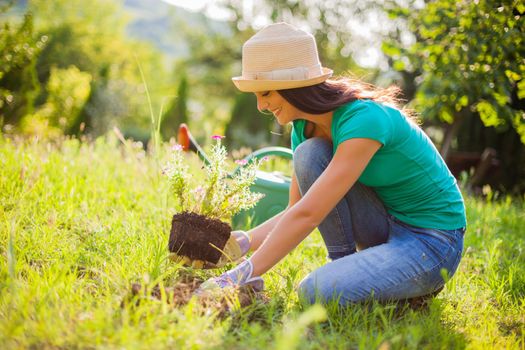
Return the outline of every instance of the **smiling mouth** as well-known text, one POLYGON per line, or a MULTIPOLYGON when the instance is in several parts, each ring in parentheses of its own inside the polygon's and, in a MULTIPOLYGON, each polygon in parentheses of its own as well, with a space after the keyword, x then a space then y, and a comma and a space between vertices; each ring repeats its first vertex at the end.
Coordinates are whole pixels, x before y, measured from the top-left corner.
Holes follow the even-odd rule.
POLYGON ((277 108, 277 109, 270 111, 276 116, 278 116, 280 114, 281 110, 281 108, 277 108))

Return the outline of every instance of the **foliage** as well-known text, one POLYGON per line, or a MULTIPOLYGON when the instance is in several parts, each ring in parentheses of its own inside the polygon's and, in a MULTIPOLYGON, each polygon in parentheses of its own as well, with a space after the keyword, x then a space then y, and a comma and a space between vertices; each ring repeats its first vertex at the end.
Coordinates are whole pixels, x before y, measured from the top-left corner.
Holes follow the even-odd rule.
MULTIPOLYGON (((30 14, 26 14, 18 27, 7 21, 0 22, 1 26, 0 33, 0 128, 5 124, 9 124, 19 119, 23 115, 32 111, 35 99, 39 91, 39 87, 36 75, 36 59, 47 41, 48 37, 44 35, 39 37, 34 34, 33 22, 33 18, 30 14)), ((8 9, 1 7, 0 14, 8 9)))
POLYGON ((236 30, 244 29, 251 33, 254 28, 254 23, 273 23, 283 21, 306 29, 313 34, 316 40, 321 61, 324 66, 332 68, 336 74, 342 74, 351 69, 356 75, 367 71, 358 67, 352 58, 352 54, 361 49, 362 40, 349 26, 349 22, 359 22, 371 11, 378 7, 376 3, 352 0, 312 1, 278 0, 266 0, 247 4, 241 0, 223 0, 219 2, 232 13, 232 23, 236 30))
POLYGON ((177 135, 178 126, 183 123, 188 124, 189 118, 188 104, 189 92, 188 78, 185 71, 181 70, 178 76, 179 81, 176 94, 171 105, 163 115, 161 125, 162 135, 164 139, 168 140, 177 135))
POLYGON ((119 2, 98 0, 92 1, 89 6, 85 6, 85 2, 78 0, 58 0, 54 1, 32 0, 27 3, 26 28, 17 37, 26 41, 26 46, 21 41, 18 45, 32 51, 32 60, 24 60, 19 66, 20 73, 9 80, 18 88, 26 86, 28 91, 14 96, 13 102, 19 96, 20 106, 25 107, 9 111, 6 121, 16 128, 21 125, 43 125, 40 111, 48 109, 53 93, 49 89, 49 80, 56 74, 55 69, 68 70, 73 66, 81 72, 91 76, 88 97, 77 95, 71 98, 80 98, 72 103, 82 108, 75 108, 75 115, 64 116, 69 122, 64 126, 48 123, 50 129, 55 131, 60 130, 68 134, 88 133, 94 136, 103 134, 117 123, 123 131, 133 128, 148 130, 149 109, 145 99, 143 83, 138 68, 138 62, 142 63, 146 78, 156 83, 156 88, 152 94, 154 106, 159 105, 167 80, 160 54, 146 44, 132 41, 125 37, 126 15, 122 10, 119 2), (38 50, 31 48, 36 45, 38 50))
POLYGON ((188 211, 218 219, 229 219, 239 211, 252 208, 263 195, 258 193, 251 192, 250 187, 255 181, 257 169, 261 161, 254 159, 246 164, 242 161, 238 162, 243 166, 229 178, 226 168, 227 160, 226 148, 221 143, 221 136, 213 136, 218 141, 212 146, 209 162, 205 166, 205 178, 202 184, 196 185, 191 184, 191 173, 186 165, 182 147, 178 145, 174 148, 172 157, 163 170, 169 182, 170 193, 175 199, 181 211, 188 211))
POLYGON ((254 94, 244 93, 236 93, 230 120, 226 127, 226 139, 228 146, 237 149, 244 147, 248 147, 253 149, 261 146, 278 145, 289 146, 290 144, 288 137, 277 137, 276 133, 270 134, 271 130, 280 130, 279 126, 272 115, 267 115, 258 111, 256 98, 254 94))
POLYGON ((523 21, 525 6, 519 0, 495 1, 440 0, 426 2, 424 6, 418 8, 412 0, 405 6, 394 5, 389 9, 393 18, 406 20, 409 28, 416 38, 415 44, 405 46, 399 37, 393 42, 386 42, 383 51, 393 59, 393 67, 400 71, 415 72, 415 80, 418 84, 414 104, 424 118, 439 119, 449 123, 460 122, 471 113, 476 113, 486 127, 502 128, 512 126, 521 136, 521 140, 525 144, 525 41, 523 21))
POLYGON ((24 133, 31 134, 37 134, 41 136, 57 136, 62 134, 77 123, 77 119, 82 109, 90 94, 90 89, 91 75, 86 72, 81 72, 76 66, 71 66, 67 69, 52 68, 50 77, 47 83, 46 89, 47 93, 47 99, 46 103, 39 107, 34 114, 29 114, 24 117, 21 123, 21 129, 24 133))
MULTIPOLYGON (((439 296, 433 299, 428 309, 414 311, 392 303, 357 305, 342 310, 330 305, 326 306, 327 321, 319 322, 319 305, 312 310, 298 302, 294 288, 309 272, 327 262, 322 237, 315 231, 278 265, 264 276, 270 301, 218 318, 215 312, 200 313, 195 302, 179 308, 160 301, 143 298, 138 306, 120 303, 130 293, 130 284, 137 281, 150 287, 160 283, 170 287, 189 273, 210 277, 217 272, 195 272, 170 263, 166 249, 169 229, 166 183, 151 175, 157 172, 156 161, 136 145, 118 146, 111 138, 82 143, 74 139, 51 143, 40 140, 13 141, 0 135, 0 261, 0 349, 30 348, 223 349, 274 349, 279 345, 297 345, 301 349, 491 349, 520 349, 524 347, 525 245, 525 209, 523 199, 506 197, 496 199, 496 194, 486 190, 487 199, 466 198, 469 227, 465 237, 465 249, 459 270, 439 296)), ((197 174, 201 164, 195 164, 189 172, 197 174)))

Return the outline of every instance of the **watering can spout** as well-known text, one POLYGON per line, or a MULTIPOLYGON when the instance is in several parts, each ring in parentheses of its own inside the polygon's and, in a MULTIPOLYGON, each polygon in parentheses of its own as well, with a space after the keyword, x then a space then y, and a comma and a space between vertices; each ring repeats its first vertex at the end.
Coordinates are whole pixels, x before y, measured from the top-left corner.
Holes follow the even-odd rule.
POLYGON ((177 141, 182 147, 184 151, 191 151, 197 153, 198 155, 205 164, 210 164, 209 160, 204 152, 193 137, 189 130, 189 127, 185 123, 181 123, 178 130, 177 141))
POLYGON ((177 141, 182 146, 184 151, 197 151, 196 147, 197 147, 196 143, 191 134, 188 127, 185 123, 183 123, 179 125, 177 141))

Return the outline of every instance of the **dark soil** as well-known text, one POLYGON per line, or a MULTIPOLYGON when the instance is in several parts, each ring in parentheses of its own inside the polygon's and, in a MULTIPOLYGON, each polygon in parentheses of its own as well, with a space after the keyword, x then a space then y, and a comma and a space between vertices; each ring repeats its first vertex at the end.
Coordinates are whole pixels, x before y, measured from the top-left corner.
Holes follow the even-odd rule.
POLYGON ((201 260, 216 264, 219 260, 221 256, 221 252, 230 236, 231 228, 228 224, 216 219, 211 219, 205 216, 189 212, 184 212, 173 215, 172 224, 169 241, 169 251, 181 256, 185 256, 193 260, 201 260))
MULTIPOLYGON (((164 291, 157 285, 150 289, 138 283, 133 283, 131 287, 131 293, 123 300, 121 307, 132 301, 136 306, 140 304, 141 300, 150 299, 162 300, 163 291, 166 296, 166 302, 175 307, 183 306, 187 304, 193 296, 198 287, 203 283, 202 279, 185 276, 173 286, 163 287, 164 291)), ((217 311, 219 316, 225 316, 231 313, 239 305, 242 309, 257 302, 268 302, 267 297, 262 293, 255 292, 250 286, 243 286, 233 291, 233 293, 227 294, 220 297, 212 297, 204 295, 198 297, 198 304, 203 307, 203 310, 210 309, 217 311)))

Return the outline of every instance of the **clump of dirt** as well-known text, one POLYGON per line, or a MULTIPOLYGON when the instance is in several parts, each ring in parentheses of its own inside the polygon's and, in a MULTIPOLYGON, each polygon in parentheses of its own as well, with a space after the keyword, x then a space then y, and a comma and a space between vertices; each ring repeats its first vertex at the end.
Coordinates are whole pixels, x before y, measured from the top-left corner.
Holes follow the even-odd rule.
POLYGON ((200 260, 216 264, 219 260, 221 256, 221 252, 230 236, 231 226, 219 220, 209 218, 205 216, 190 212, 182 212, 173 216, 169 242, 169 251, 180 256, 185 256, 193 260, 200 260))
MULTIPOLYGON (((200 278, 185 276, 173 286, 165 286, 161 291, 161 287, 157 285, 150 289, 138 283, 133 283, 131 287, 131 292, 124 300, 121 305, 123 308, 126 303, 132 302, 136 305, 140 304, 141 300, 146 299, 162 300, 162 294, 166 295, 166 302, 174 307, 178 307, 186 305, 194 295, 194 293, 203 282, 200 278)), ((256 292, 249 286, 243 286, 232 290, 230 294, 226 292, 219 297, 204 294, 198 296, 197 300, 199 305, 203 307, 203 310, 210 309, 217 311, 219 316, 222 317, 232 312, 235 308, 239 307, 244 308, 258 302, 264 303, 268 301, 267 297, 261 292, 256 292)))

